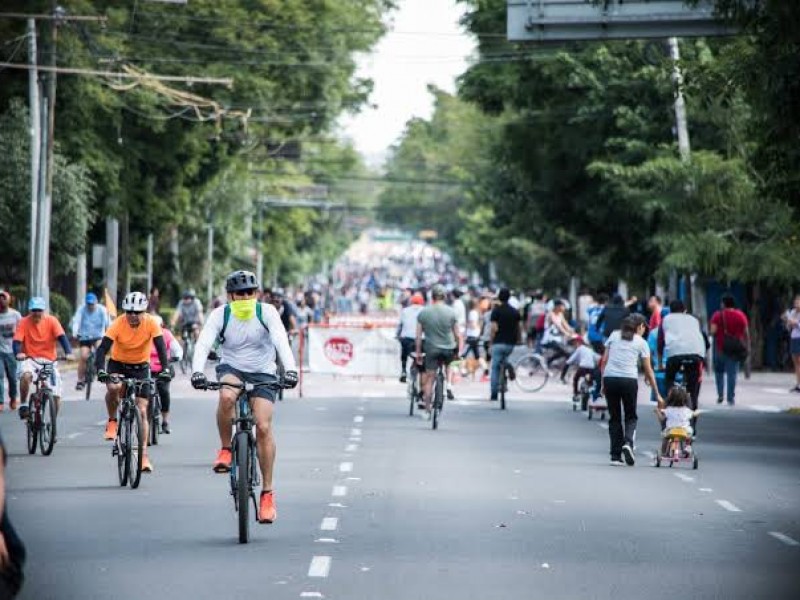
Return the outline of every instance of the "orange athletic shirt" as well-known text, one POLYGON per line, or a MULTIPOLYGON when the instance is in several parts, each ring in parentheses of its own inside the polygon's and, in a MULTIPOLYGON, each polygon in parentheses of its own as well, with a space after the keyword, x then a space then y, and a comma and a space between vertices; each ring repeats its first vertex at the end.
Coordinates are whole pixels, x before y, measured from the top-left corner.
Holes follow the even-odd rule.
POLYGON ((65 333, 57 318, 45 313, 38 325, 34 323, 32 317, 29 315, 20 320, 12 340, 22 342, 22 352, 30 357, 55 361, 57 357, 56 349, 57 339, 65 333))
POLYGON ((110 358, 120 363, 133 364, 149 363, 151 346, 153 339, 162 336, 161 328, 151 315, 144 313, 140 317, 140 324, 135 328, 130 326, 124 314, 115 319, 104 335, 112 340, 113 344, 111 349, 110 358))

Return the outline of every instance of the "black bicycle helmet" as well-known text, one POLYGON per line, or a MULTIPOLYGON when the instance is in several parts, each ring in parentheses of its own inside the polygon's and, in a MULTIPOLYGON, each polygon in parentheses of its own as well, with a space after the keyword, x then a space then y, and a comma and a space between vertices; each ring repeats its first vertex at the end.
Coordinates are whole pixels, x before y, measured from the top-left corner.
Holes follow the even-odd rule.
POLYGON ((257 279, 254 273, 249 271, 239 270, 229 274, 226 280, 226 292, 231 293, 244 291, 257 290, 259 286, 257 279))

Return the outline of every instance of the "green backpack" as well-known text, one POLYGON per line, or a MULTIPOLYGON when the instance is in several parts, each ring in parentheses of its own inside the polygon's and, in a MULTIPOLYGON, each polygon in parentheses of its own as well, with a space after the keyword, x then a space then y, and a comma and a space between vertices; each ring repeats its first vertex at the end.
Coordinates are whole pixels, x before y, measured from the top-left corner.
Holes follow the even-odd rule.
MULTIPOLYGON (((231 309, 229 304, 225 304, 224 309, 224 315, 222 328, 218 336, 218 345, 221 346, 225 341, 225 337, 224 335, 231 317, 231 309)), ((256 315, 259 321, 267 332, 269 333, 269 329, 263 318, 262 311, 262 305, 259 301, 256 305, 256 315)))

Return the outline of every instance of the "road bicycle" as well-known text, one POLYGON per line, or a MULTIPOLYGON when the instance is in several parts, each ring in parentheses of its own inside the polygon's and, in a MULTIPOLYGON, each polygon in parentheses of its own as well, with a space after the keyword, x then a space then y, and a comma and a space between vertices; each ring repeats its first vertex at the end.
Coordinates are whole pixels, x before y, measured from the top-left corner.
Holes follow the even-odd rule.
POLYGON ((183 374, 187 373, 191 370, 193 359, 195 344, 193 332, 194 332, 194 325, 184 325, 181 330, 181 343, 183 351, 183 355, 180 362, 180 367, 183 374))
POLYGON ((142 419, 137 404, 137 388, 144 385, 155 387, 155 381, 150 378, 144 379, 126 378, 118 374, 108 374, 108 381, 115 384, 123 384, 125 392, 120 402, 117 415, 117 433, 112 450, 112 456, 117 458, 118 473, 120 486, 130 485, 130 489, 135 489, 139 486, 142 470, 145 444, 142 419))
POLYGON ((431 421, 433 430, 437 430, 443 409, 444 405, 444 400, 446 380, 446 369, 448 361, 443 357, 439 356, 437 359, 437 366, 433 384, 432 395, 431 421))
POLYGON ((526 353, 516 361, 513 366, 516 376, 515 380, 518 387, 525 392, 538 392, 546 385, 550 377, 550 373, 544 356, 534 351, 526 353))
MULTIPOLYGON (((251 394, 255 387, 254 384, 225 382, 208 382, 199 389, 210 390, 218 390, 225 386, 238 391, 235 407, 235 414, 232 424, 234 428, 231 451, 232 455, 230 474, 230 492, 233 498, 235 510, 238 514, 238 535, 239 543, 248 543, 250 536, 249 527, 250 523, 249 512, 251 500, 256 519, 258 512, 258 501, 256 495, 257 488, 261 485, 254 428, 255 422, 250 404, 251 394)), ((273 383, 259 384, 259 387, 267 387, 276 391, 287 387, 281 379, 273 383)))
POLYGON ((40 367, 36 371, 34 382, 35 390, 31 395, 29 402, 30 411, 26 420, 27 438, 27 447, 29 454, 34 454, 38 445, 43 456, 48 456, 52 453, 56 439, 57 428, 56 423, 57 417, 54 392, 51 386, 55 384, 55 362, 39 360, 33 358, 29 359, 40 367))
POLYGON ((89 352, 86 363, 84 382, 85 400, 90 400, 91 394, 91 388, 96 375, 95 363, 96 353, 96 347, 92 345, 89 352))

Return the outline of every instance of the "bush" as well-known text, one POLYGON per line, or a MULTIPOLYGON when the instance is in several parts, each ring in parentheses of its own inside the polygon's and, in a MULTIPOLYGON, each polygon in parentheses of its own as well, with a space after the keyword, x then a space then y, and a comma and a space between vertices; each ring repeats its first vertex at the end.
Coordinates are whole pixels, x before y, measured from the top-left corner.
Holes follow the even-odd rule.
POLYGON ((51 291, 50 296, 50 313, 58 318, 64 328, 67 329, 73 314, 73 309, 71 304, 67 298, 60 294, 51 291))

